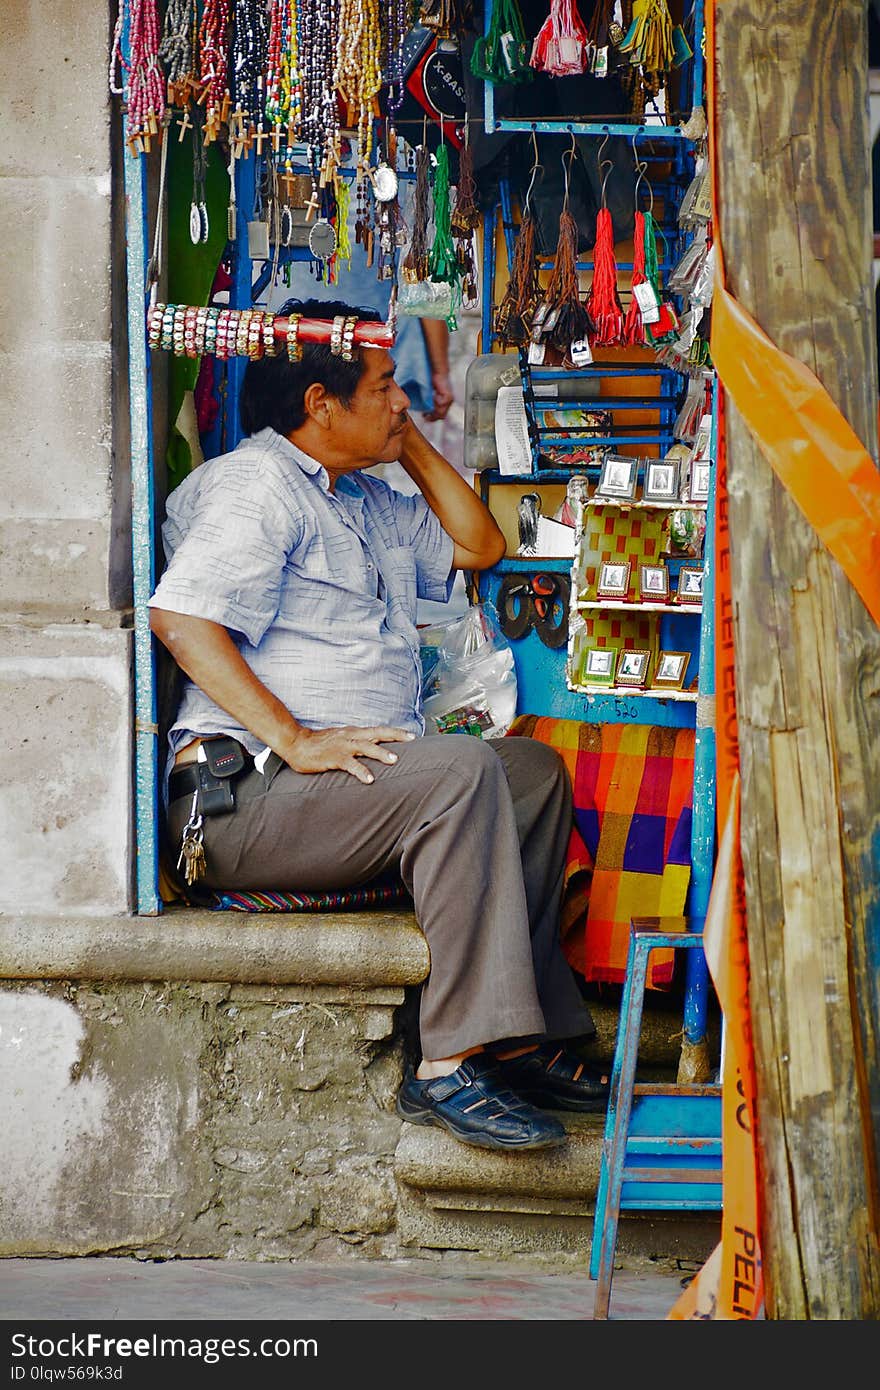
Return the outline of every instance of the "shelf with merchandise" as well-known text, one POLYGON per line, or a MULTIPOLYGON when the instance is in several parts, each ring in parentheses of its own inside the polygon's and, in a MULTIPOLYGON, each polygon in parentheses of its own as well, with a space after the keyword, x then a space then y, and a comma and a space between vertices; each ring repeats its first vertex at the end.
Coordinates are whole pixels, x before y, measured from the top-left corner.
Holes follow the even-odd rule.
POLYGON ((623 695, 641 699, 669 700, 695 703, 698 698, 698 691, 669 690, 649 687, 644 689, 621 685, 585 684, 569 682, 568 687, 573 693, 589 695, 623 695))
POLYGON ((659 613, 671 613, 677 616, 683 614, 700 616, 702 612, 702 605, 670 602, 644 602, 607 599, 592 599, 586 600, 578 598, 575 602, 575 607, 582 611, 597 610, 630 613, 636 612, 659 613))

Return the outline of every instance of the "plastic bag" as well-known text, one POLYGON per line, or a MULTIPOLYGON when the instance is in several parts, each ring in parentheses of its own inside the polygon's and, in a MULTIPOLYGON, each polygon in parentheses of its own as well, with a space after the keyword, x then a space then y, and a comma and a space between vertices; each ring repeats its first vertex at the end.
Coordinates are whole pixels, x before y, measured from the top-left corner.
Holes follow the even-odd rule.
POLYGON ((473 605, 452 622, 421 629, 422 688, 426 733, 465 733, 487 738, 504 736, 516 713, 517 685, 512 647, 498 626, 497 616, 482 605, 473 605))
POLYGON ((402 279, 399 285, 397 302, 398 310, 403 315, 432 319, 447 319, 453 314, 455 307, 452 287, 447 281, 420 280, 415 282, 402 279))

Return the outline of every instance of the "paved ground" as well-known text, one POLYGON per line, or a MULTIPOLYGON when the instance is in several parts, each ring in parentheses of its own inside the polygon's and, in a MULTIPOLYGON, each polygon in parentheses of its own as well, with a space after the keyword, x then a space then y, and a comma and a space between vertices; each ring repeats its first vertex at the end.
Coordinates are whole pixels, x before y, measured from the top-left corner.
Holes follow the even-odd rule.
MULTIPOLYGON (((189 1320, 218 1323, 230 1320, 370 1320, 592 1320, 596 1286, 583 1271, 555 1272, 545 1266, 442 1258, 437 1260, 265 1263, 207 1260, 183 1260, 154 1263, 125 1258, 21 1259, 0 1259, 0 1318, 27 1324, 42 1321, 122 1320, 161 1321, 189 1320)), ((646 1264, 614 1273, 610 1319, 663 1320, 692 1269, 646 1264)))

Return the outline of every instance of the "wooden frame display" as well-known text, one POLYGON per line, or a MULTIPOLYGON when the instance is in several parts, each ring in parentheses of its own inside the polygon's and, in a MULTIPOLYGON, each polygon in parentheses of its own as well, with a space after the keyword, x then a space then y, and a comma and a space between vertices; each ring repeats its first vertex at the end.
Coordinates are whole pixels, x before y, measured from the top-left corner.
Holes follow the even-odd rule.
POLYGON ((646 461, 642 497, 643 501, 666 503, 673 505, 679 501, 680 459, 652 459, 646 461))
POLYGON ((641 602, 667 603, 669 596, 669 573, 665 564, 642 563, 639 567, 638 574, 638 595, 641 602))
POLYGON ((622 501, 634 500, 638 477, 638 458, 608 453, 605 457, 594 498, 622 501))
POLYGON ((584 684, 613 686, 614 682, 616 660, 617 652, 614 648, 590 647, 584 652, 583 671, 583 680, 584 684))
POLYGON ((596 586, 596 595, 600 598, 614 598, 627 599, 629 588, 631 565, 628 560, 603 561, 600 568, 596 586))
POLYGON ((679 604, 687 606, 698 606, 702 605, 703 589, 703 576, 704 572, 702 566, 681 565, 679 572, 675 601, 679 604))
POLYGON ((648 668, 651 653, 646 650, 620 650, 615 673, 615 684, 643 688, 646 684, 648 668))
POLYGON ((658 688, 679 690, 683 688, 685 676, 690 659, 690 653, 661 650, 658 655, 657 661, 652 681, 652 686, 658 688))
POLYGON ((690 465, 690 472, 686 500, 699 503, 708 501, 710 482, 710 470, 711 464, 709 460, 694 458, 690 465))

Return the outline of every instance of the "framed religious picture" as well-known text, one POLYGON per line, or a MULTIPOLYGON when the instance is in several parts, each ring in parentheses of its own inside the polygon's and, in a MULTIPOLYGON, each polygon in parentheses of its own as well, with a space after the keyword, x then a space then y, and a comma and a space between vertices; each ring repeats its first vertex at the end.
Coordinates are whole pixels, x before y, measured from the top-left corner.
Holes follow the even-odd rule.
POLYGON ((583 678, 585 684, 613 685, 614 680, 615 664, 617 653, 614 648, 591 647, 586 649, 583 665, 583 678))
POLYGON ((648 564, 644 563, 639 565, 639 598, 641 602, 652 602, 665 603, 669 596, 669 578, 666 564, 648 564))
POLYGON ((709 496, 710 478, 710 462, 706 460, 701 460, 694 458, 690 465, 690 472, 687 493, 687 500, 693 502, 706 502, 709 496))
POLYGON ((656 460, 646 460, 642 497, 642 501, 676 504, 679 499, 679 479, 680 461, 676 459, 666 459, 656 460))
POLYGON ((679 572, 677 590, 675 596, 675 601, 680 604, 698 606, 702 604, 703 588, 703 569, 699 566, 681 565, 679 572))
POLYGON ((689 652, 661 651, 658 656, 652 682, 652 687, 671 689, 682 689, 685 677, 690 658, 689 652))
POLYGON ((635 497, 638 475, 638 458, 608 453, 604 459, 594 499, 599 498, 622 501, 631 500, 635 497))
POLYGON ((645 687, 650 657, 650 652, 646 650, 621 650, 618 655, 615 676, 616 684, 639 688, 645 687))
POLYGON ((630 575, 630 561, 608 561, 601 564, 597 581, 596 590, 597 598, 611 598, 626 599, 628 594, 630 575))

